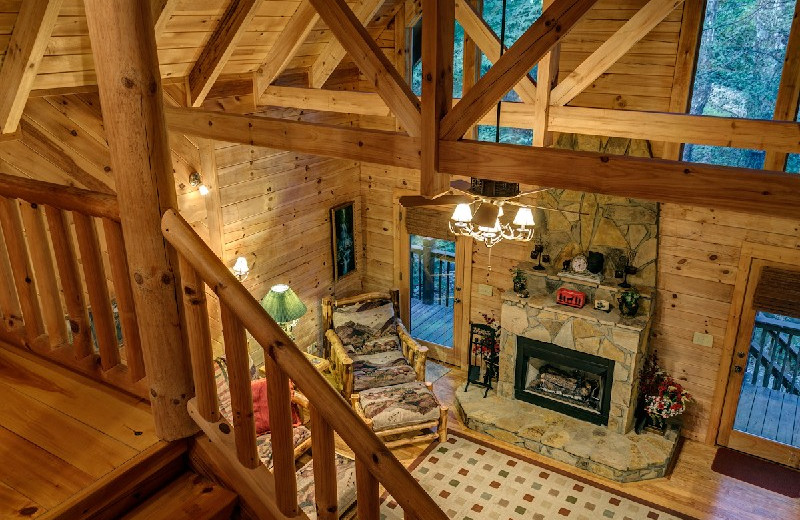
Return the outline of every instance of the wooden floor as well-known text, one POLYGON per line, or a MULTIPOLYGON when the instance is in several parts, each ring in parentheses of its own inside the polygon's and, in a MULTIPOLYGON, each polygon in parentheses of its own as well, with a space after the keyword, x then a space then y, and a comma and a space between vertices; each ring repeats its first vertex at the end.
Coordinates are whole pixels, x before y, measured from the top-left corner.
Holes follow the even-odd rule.
POLYGON ((449 347, 453 347, 453 308, 434 304, 424 304, 421 300, 412 298, 411 303, 411 334, 414 338, 449 347))
POLYGON ((800 396, 788 393, 782 390, 776 390, 748 384, 743 384, 733 429, 796 447, 800 447, 800 396))
POLYGON ((148 404, 118 392, 23 352, 0 344, 0 458, 0 518, 35 518, 57 511, 62 504, 75 497, 117 468, 159 442, 155 436, 152 416, 148 404))
MULTIPOLYGON (((584 478, 633 495, 662 506, 676 510, 703 520, 719 519, 732 520, 790 520, 800 519, 800 500, 792 499, 714 472, 710 468, 717 449, 691 440, 684 443, 675 468, 670 477, 639 483, 621 484, 606 480, 576 468, 483 435, 470 431, 471 435, 479 437, 492 444, 501 446, 584 478)), ((464 372, 455 369, 434 383, 434 391, 444 404, 452 405, 455 391, 463 391, 464 372)), ((407 465, 414 461, 424 448, 423 444, 394 450, 395 454, 407 465)), ((463 430, 464 426, 455 415, 451 406, 449 426, 453 430, 463 430)))

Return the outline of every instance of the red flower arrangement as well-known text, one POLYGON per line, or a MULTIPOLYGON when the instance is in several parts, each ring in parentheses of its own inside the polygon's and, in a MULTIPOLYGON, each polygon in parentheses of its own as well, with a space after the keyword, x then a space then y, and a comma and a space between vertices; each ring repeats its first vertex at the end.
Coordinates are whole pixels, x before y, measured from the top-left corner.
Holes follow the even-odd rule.
POLYGON ((658 386, 658 393, 655 395, 648 395, 645 397, 647 405, 645 409, 648 414, 653 417, 658 417, 666 419, 680 415, 684 412, 688 403, 692 401, 692 397, 681 385, 668 375, 664 374, 658 386))
POLYGON ((645 412, 652 418, 665 419, 677 416, 684 412, 688 403, 692 401, 691 395, 674 378, 669 375, 659 366, 656 352, 646 358, 640 373, 640 397, 645 412))

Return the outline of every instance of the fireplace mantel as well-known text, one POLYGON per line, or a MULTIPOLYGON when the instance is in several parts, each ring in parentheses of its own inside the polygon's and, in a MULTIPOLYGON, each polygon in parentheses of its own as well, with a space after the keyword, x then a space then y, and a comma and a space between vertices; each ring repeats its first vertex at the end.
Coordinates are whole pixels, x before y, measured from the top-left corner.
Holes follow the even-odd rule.
POLYGON ((617 310, 607 313, 587 306, 577 309, 556 304, 554 296, 550 294, 521 298, 512 292, 502 294, 500 353, 500 371, 498 385, 498 395, 513 399, 518 336, 554 344, 561 347, 614 360, 614 378, 608 428, 623 434, 631 429, 637 391, 636 380, 646 349, 651 318, 650 314, 630 318, 621 316, 617 310))

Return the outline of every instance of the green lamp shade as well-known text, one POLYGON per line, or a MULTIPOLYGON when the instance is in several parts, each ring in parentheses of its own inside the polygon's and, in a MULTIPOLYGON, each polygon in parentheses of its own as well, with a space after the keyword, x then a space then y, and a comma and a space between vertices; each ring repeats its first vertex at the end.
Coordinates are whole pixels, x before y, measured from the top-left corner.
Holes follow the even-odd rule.
POLYGON ((285 284, 274 285, 261 301, 262 306, 277 323, 284 323, 296 320, 303 316, 307 312, 307 308, 295 293, 285 284))

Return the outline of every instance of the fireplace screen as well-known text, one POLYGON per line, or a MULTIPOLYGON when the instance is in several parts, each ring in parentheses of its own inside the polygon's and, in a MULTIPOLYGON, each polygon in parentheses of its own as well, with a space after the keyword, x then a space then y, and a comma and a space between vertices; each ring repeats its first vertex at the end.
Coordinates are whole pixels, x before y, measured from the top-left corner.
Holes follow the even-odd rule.
POLYGON ((614 361, 584 353, 563 348, 552 344, 518 337, 515 390, 516 398, 555 410, 589 422, 605 425, 608 421, 613 373, 614 361))

